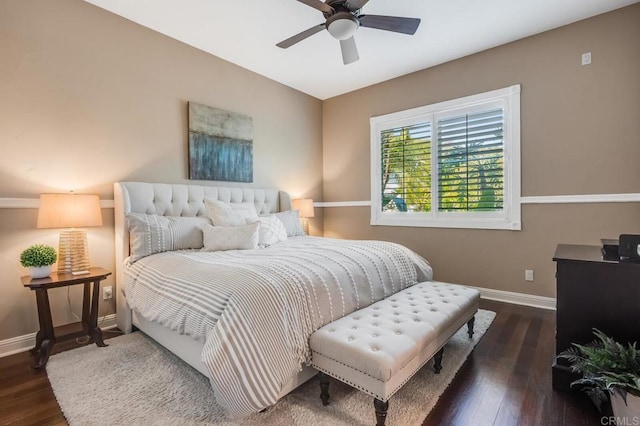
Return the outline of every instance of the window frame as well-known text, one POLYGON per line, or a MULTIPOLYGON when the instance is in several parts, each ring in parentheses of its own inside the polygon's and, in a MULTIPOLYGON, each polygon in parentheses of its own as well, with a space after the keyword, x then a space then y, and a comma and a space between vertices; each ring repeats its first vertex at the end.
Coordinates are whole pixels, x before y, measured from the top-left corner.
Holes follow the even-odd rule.
POLYGON ((397 226, 511 230, 521 230, 521 179, 520 84, 505 88, 374 117, 370 118, 371 160, 371 226, 397 226), (504 202, 502 211, 494 212, 447 212, 438 210, 438 155, 437 139, 439 119, 490 109, 497 106, 503 107, 504 116, 503 139, 504 159, 504 202), (381 152, 381 133, 386 130, 425 122, 431 122, 431 184, 432 204, 430 212, 408 212, 382 211, 381 152))

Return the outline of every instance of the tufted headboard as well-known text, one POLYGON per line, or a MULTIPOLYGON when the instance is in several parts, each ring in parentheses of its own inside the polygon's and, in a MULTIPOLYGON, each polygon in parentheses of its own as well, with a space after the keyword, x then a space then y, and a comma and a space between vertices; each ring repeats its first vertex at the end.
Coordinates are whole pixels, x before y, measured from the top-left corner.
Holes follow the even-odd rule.
POLYGON ((230 203, 253 202, 259 214, 268 214, 291 209, 291 199, 288 193, 274 189, 265 189, 241 187, 224 187, 178 184, 147 183, 141 182, 119 182, 114 184, 115 233, 116 296, 118 327, 125 332, 131 331, 131 312, 121 291, 124 261, 129 255, 129 235, 125 215, 132 212, 137 213, 155 214, 165 216, 201 216, 205 214, 204 197, 211 198, 230 203))

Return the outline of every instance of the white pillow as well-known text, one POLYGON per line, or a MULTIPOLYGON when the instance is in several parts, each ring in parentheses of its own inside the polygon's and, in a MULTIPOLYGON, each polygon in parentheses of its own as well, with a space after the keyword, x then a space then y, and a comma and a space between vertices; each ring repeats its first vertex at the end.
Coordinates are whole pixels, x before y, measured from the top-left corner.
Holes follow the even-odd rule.
POLYGON ((128 223, 130 236, 130 259, 133 263, 141 258, 156 253, 184 249, 199 249, 203 247, 203 236, 202 227, 210 224, 209 219, 202 217, 178 217, 151 215, 140 213, 130 213, 126 215, 128 223))
POLYGON ((250 202, 236 203, 227 203, 209 198, 204 198, 205 210, 207 215, 215 226, 239 226, 254 222, 258 220, 257 212, 254 204, 250 202))
POLYGON ((260 223, 259 234, 259 244, 263 246, 268 246, 287 239, 287 233, 283 223, 274 215, 264 216, 259 218, 260 223))
POLYGON ((304 230, 300 221, 299 212, 298 210, 289 210, 274 214, 274 216, 281 220, 285 228, 288 237, 299 236, 305 236, 304 230))
POLYGON ((204 243, 203 251, 247 250, 257 248, 259 239, 259 232, 260 222, 255 222, 250 224, 239 226, 230 226, 228 227, 207 225, 203 227, 204 243))

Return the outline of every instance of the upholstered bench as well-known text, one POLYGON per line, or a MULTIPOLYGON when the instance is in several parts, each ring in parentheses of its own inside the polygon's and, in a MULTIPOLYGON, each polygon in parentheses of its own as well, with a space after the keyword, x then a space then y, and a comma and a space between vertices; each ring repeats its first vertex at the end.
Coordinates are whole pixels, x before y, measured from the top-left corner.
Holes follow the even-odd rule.
POLYGON ((480 296, 478 291, 458 285, 436 282, 423 282, 410 287, 387 298, 326 325, 315 332, 310 338, 310 346, 312 353, 312 366, 320 372, 321 398, 324 405, 329 403, 329 375, 374 397, 374 405, 378 426, 384 425, 388 407, 388 400, 423 366, 435 355, 434 368, 436 373, 440 373, 444 344, 467 322, 469 338, 473 335, 474 316, 477 311, 480 296))

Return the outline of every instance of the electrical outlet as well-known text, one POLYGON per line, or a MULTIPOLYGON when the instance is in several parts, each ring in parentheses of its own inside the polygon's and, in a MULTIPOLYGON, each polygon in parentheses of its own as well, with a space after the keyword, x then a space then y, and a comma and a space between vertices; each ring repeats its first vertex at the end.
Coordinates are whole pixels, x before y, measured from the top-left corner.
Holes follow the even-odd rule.
POLYGON ((592 60, 591 56, 591 52, 586 52, 582 54, 582 62, 581 62, 583 66, 591 64, 592 60))
POLYGON ((107 300, 112 298, 113 296, 113 290, 112 286, 108 286, 103 288, 103 300, 107 300))
POLYGON ((532 270, 525 270, 525 280, 528 281, 534 281, 534 271, 532 270))

